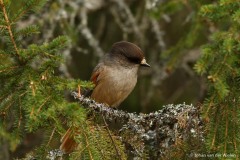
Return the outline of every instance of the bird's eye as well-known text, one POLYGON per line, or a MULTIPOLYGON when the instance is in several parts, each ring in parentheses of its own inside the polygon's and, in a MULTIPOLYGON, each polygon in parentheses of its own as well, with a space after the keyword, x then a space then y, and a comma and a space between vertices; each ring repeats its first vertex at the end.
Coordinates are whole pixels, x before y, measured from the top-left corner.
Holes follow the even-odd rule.
POLYGON ((136 64, 140 64, 141 60, 137 57, 127 57, 129 61, 136 64))

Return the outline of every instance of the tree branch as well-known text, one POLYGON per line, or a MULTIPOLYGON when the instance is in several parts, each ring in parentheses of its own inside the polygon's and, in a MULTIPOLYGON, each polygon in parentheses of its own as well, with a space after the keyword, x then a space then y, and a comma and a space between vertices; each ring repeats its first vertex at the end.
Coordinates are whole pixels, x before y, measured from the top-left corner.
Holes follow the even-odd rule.
POLYGON ((13 34, 10 22, 7 14, 5 6, 3 0, 0 0, 0 5, 3 12, 4 17, 6 24, 7 29, 11 40, 13 44, 15 51, 20 61, 21 58, 20 57, 19 51, 16 44, 13 34))
POLYGON ((186 141, 193 138, 197 138, 198 142, 195 143, 200 143, 204 141, 204 125, 203 121, 200 117, 200 110, 192 105, 181 104, 175 105, 170 104, 165 106, 160 110, 153 113, 145 114, 128 113, 121 110, 117 110, 106 106, 104 104, 100 104, 89 98, 83 97, 84 96, 79 97, 77 92, 72 92, 72 96, 76 99, 85 107, 100 115, 103 115, 107 121, 112 122, 116 122, 119 127, 118 133, 126 147, 129 153, 127 154, 133 154, 130 156, 137 157, 141 157, 146 151, 150 156, 157 157, 161 157, 165 156, 165 153, 172 149, 173 146, 177 145, 179 141, 186 141))

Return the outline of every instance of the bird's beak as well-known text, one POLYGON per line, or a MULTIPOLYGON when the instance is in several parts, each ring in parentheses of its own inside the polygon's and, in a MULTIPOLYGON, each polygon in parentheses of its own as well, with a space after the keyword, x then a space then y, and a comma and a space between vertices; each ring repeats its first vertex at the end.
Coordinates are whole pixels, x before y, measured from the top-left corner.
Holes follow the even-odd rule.
POLYGON ((145 58, 144 57, 140 63, 141 66, 148 67, 152 67, 147 63, 145 58))

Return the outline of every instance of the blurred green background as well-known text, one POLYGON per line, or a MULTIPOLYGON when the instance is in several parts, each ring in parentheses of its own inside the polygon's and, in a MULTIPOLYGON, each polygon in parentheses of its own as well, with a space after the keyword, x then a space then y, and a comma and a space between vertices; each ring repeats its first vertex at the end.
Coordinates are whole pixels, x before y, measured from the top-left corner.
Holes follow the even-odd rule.
MULTIPOLYGON (((134 90, 126 100, 121 104, 120 108, 132 112, 149 112, 160 109, 162 105, 173 103, 191 103, 195 105, 200 102, 201 103, 206 92, 204 80, 195 74, 193 67, 195 61, 199 58, 201 45, 209 40, 208 34, 214 30, 204 19, 200 19, 197 14, 198 10, 205 1, 196 1, 174 0, 167 1, 162 0, 75 0, 57 0, 50 1, 36 14, 31 14, 20 21, 17 25, 21 28, 31 24, 39 25, 41 33, 34 37, 23 39, 23 46, 31 43, 35 43, 39 44, 45 41, 49 41, 60 35, 67 35, 70 40, 68 47, 61 53, 65 56, 65 61, 60 68, 60 74, 69 78, 78 78, 84 80, 89 80, 93 69, 103 55, 109 51, 113 43, 124 40, 132 42, 136 44, 144 51, 147 61, 152 67, 149 69, 141 69, 139 72, 139 77, 137 85, 134 90)), ((13 8, 25 4, 17 3, 12 3, 13 8)))

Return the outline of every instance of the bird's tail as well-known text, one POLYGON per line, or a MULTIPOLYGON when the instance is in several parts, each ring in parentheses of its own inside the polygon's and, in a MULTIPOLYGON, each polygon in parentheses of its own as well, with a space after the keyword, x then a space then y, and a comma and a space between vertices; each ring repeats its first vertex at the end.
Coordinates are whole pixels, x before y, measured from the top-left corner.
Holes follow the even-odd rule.
POLYGON ((78 144, 77 143, 74 139, 74 129, 70 128, 69 128, 61 139, 61 143, 60 150, 64 152, 65 153, 70 153, 74 151, 78 144))

